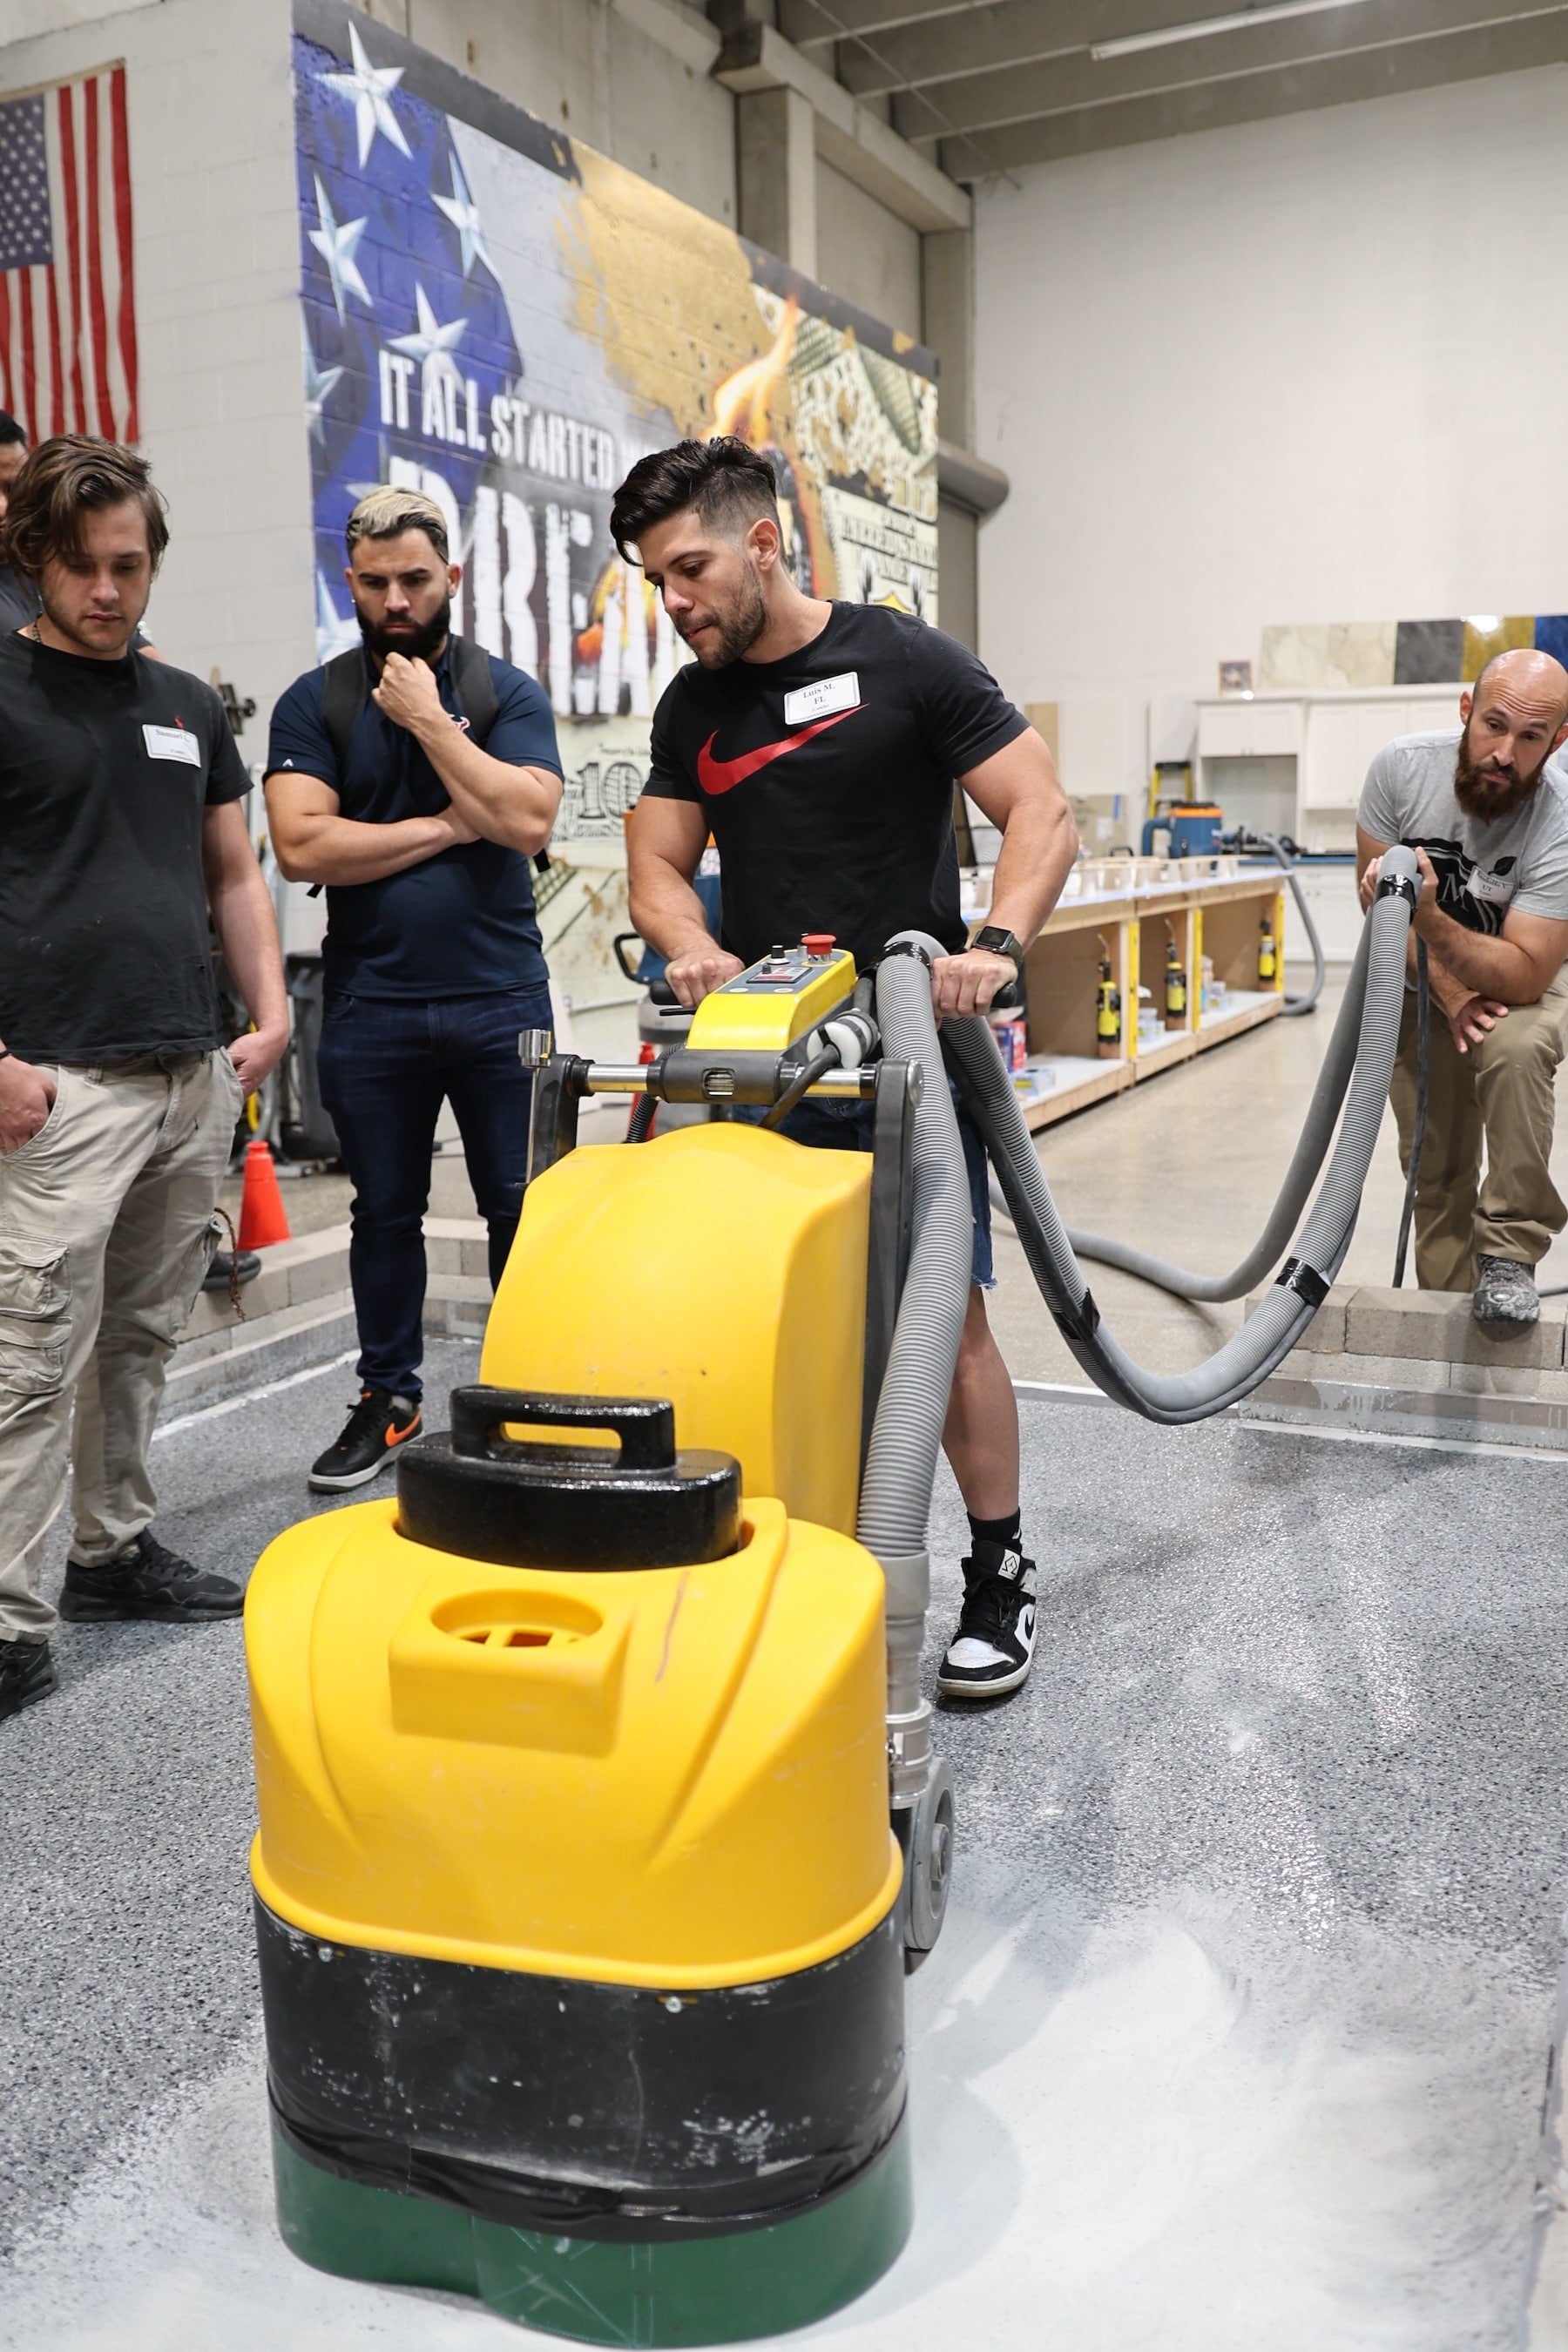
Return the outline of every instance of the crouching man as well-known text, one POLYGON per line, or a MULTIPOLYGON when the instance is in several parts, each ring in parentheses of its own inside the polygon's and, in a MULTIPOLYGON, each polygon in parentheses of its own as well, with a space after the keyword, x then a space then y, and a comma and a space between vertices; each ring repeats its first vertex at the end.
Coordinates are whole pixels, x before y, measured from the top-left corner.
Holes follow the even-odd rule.
POLYGON ((0 1718, 54 1687, 48 1642, 57 1613, 37 1590, 43 1543, 74 1466, 74 1531, 59 1612, 71 1621, 194 1622, 239 1614, 242 1589, 186 1562, 154 1537, 148 1450, 174 1339, 189 1315, 213 1255, 216 1204, 245 1094, 259 1085, 288 1043, 287 1004, 273 910, 239 804, 249 785, 218 696, 208 684, 132 648, 168 531, 146 462, 123 447, 75 436, 43 442, 10 488, 8 554, 40 599, 37 617, 0 640, 0 1718), (257 1027, 229 1046, 220 1022, 208 940, 208 911, 257 1027))
MULTIPOLYGON (((1521 649, 1496 656, 1459 704, 1463 728, 1397 738, 1374 757, 1357 811, 1358 872, 1363 906, 1371 904, 1384 848, 1400 842, 1415 850, 1422 880, 1409 953, 1413 979, 1416 938, 1426 942, 1431 998, 1428 1107, 1414 1216, 1417 1280, 1423 1288, 1472 1292, 1476 1320, 1499 1331, 1532 1324, 1540 1316, 1534 1268, 1568 1217, 1550 1173, 1556 1074, 1568 1037, 1568 780, 1548 761, 1568 734, 1568 672, 1547 654, 1521 649)), ((1406 1172, 1412 1146, 1416 1091, 1416 1024, 1414 992, 1407 993, 1391 1093, 1406 1172)))

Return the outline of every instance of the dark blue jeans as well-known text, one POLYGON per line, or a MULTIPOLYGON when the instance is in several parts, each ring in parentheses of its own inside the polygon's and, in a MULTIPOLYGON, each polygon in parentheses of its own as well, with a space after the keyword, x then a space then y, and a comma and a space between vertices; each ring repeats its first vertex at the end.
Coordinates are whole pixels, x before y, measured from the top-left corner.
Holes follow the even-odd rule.
POLYGON ((477 1207, 488 1224, 490 1286, 498 1285, 516 1231, 524 1188, 531 1077, 518 1062, 517 1037, 522 1027, 552 1027, 548 989, 541 986, 426 1003, 334 993, 327 999, 317 1062, 322 1101, 335 1126, 354 1189, 352 1209, 351 1273, 361 1349, 358 1370, 362 1382, 417 1399, 421 1395, 422 1322, 426 1273, 422 1221, 427 1205, 434 1136, 443 1100, 452 1103, 477 1207))

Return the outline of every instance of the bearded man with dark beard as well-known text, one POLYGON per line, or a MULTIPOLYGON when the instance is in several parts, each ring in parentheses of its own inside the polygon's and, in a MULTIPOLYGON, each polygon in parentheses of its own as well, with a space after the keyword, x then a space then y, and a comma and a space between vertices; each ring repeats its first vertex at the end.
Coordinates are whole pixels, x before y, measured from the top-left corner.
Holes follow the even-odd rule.
MULTIPOLYGON (((1412 982, 1417 940, 1426 942, 1432 1005, 1427 1116, 1415 1206, 1415 1265, 1421 1287, 1471 1292, 1476 1320, 1500 1337, 1538 1320, 1535 1267, 1568 1219, 1550 1171, 1556 1072, 1568 1043, 1568 778, 1552 757, 1568 735, 1568 672, 1546 653, 1522 648, 1496 656, 1459 702, 1462 729, 1406 735, 1384 747, 1370 766, 1357 816, 1358 870, 1363 905, 1371 905, 1384 849, 1397 842, 1415 849, 1422 880, 1410 946, 1412 982)), ((1408 992, 1391 1094, 1407 1173, 1417 1088, 1415 996, 1408 992)))
POLYGON ((333 1493, 368 1483, 421 1428, 422 1312, 426 1277, 423 1228, 437 1121, 444 1101, 452 1105, 479 1212, 488 1223, 492 1288, 505 1264, 521 1208, 531 1082, 516 1057, 519 1031, 552 1025, 548 982, 531 888, 529 857, 547 842, 563 792, 551 705, 532 677, 450 635, 451 601, 461 582, 440 508, 416 491, 387 487, 363 498, 346 523, 347 580, 364 645, 296 680, 273 711, 266 786, 271 839, 285 876, 326 887, 325 1004, 317 1064, 321 1094, 353 1181, 351 1275, 360 1340, 360 1396, 340 1434, 311 1466, 311 1489, 333 1493))

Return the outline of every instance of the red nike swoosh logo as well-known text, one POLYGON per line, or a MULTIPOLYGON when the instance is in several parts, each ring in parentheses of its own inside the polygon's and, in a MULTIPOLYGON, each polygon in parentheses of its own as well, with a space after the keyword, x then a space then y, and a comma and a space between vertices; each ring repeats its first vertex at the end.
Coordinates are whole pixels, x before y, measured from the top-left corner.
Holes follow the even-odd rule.
POLYGON ((727 793, 774 760, 805 743, 864 707, 857 705, 805 727, 795 734, 730 761, 717 760, 710 755, 717 730, 699 751, 697 764, 699 785, 704 793, 714 797, 727 793))

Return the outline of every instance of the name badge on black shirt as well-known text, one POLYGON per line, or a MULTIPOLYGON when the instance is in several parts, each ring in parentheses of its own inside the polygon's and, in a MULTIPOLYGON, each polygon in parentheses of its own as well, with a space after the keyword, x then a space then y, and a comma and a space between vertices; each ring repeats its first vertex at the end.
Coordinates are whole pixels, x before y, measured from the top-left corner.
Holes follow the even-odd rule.
POLYGON ((153 759, 175 761, 199 767, 202 763, 201 742, 195 733, 180 726, 143 724, 142 730, 148 753, 153 759))

